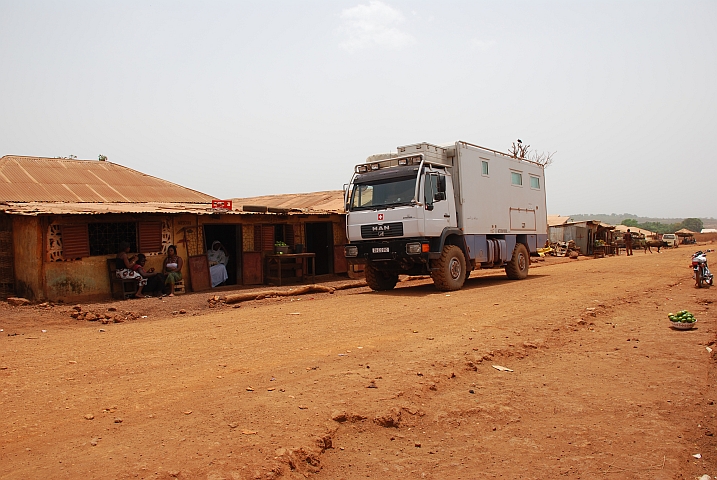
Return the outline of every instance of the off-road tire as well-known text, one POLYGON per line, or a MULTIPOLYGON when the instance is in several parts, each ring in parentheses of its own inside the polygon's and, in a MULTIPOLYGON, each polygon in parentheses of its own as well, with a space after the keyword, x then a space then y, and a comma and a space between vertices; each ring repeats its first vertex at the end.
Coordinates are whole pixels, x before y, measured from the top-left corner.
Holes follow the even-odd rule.
POLYGON ((452 291, 460 289, 463 285, 466 279, 466 261, 463 252, 458 246, 452 245, 445 245, 440 258, 433 261, 433 267, 431 274, 434 284, 438 290, 445 291, 452 291))
POLYGON ((393 289, 398 281, 398 274, 377 270, 370 262, 365 265, 365 278, 368 285, 373 291, 384 291, 393 289))
POLYGON ((526 278, 528 274, 530 259, 527 249, 523 243, 517 243, 512 254, 512 257, 510 261, 504 268, 509 279, 514 280, 520 280, 526 278))

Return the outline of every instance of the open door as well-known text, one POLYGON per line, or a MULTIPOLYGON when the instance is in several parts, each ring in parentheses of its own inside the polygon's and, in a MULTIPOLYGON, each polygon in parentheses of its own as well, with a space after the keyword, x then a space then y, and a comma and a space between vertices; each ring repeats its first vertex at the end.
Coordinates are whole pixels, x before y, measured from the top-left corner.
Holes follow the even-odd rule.
POLYGON ((242 280, 242 226, 238 224, 204 224, 204 235, 205 249, 207 252, 211 249, 214 242, 219 241, 223 246, 227 253, 228 259, 226 267, 228 278, 222 285, 235 285, 243 283, 242 280))
POLYGON ((315 260, 316 270, 315 274, 319 275, 333 273, 333 228, 331 222, 319 222, 317 223, 309 223, 305 224, 306 245, 306 251, 316 255, 315 260))
POLYGON ((0 213, 0 299, 5 299, 15 295, 14 280, 13 251, 12 220, 10 216, 0 213))

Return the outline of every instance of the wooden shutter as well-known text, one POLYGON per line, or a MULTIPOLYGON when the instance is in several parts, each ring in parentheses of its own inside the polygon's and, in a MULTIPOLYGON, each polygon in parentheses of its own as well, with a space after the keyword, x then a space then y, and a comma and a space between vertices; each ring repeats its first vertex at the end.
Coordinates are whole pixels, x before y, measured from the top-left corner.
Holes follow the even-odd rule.
POLYGON ((87 224, 76 224, 74 225, 61 225, 62 253, 63 258, 67 260, 72 259, 90 256, 89 236, 87 224))
POLYGON ((138 222, 138 251, 141 253, 154 253, 162 251, 162 226, 161 222, 138 222))
POLYGON ((274 225, 262 225, 262 241, 261 245, 263 251, 268 251, 273 252, 274 250, 275 237, 274 234, 274 225))
POLYGON ((284 231, 285 233, 285 243, 289 246, 294 247, 295 243, 294 234, 294 230, 293 225, 289 224, 287 224, 284 231))

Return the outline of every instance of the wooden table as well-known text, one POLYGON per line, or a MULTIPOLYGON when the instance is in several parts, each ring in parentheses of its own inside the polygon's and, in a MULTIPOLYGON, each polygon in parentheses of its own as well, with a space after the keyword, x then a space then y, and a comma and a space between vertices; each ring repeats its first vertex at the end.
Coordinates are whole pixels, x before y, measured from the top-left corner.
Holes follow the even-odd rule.
POLYGON ((604 245, 600 246, 594 246, 594 258, 604 257, 607 255, 618 255, 619 253, 618 247, 614 245, 604 245))
POLYGON ((311 264, 312 279, 315 284, 315 253, 303 253, 299 254, 275 254, 266 256, 266 280, 269 281, 275 280, 278 286, 281 286, 282 280, 282 269, 292 269, 296 273, 297 267, 301 266, 301 275, 294 275, 303 281, 307 275, 309 260, 311 264), (277 275, 272 275, 274 269, 277 275))

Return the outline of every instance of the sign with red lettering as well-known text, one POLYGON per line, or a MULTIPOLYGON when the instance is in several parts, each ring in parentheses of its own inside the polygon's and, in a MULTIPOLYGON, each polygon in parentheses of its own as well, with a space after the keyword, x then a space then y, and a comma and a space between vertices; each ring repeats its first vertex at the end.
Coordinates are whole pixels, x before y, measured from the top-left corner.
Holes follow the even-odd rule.
POLYGON ((212 208, 215 209, 219 209, 232 210, 232 201, 230 200, 212 200, 212 208))

